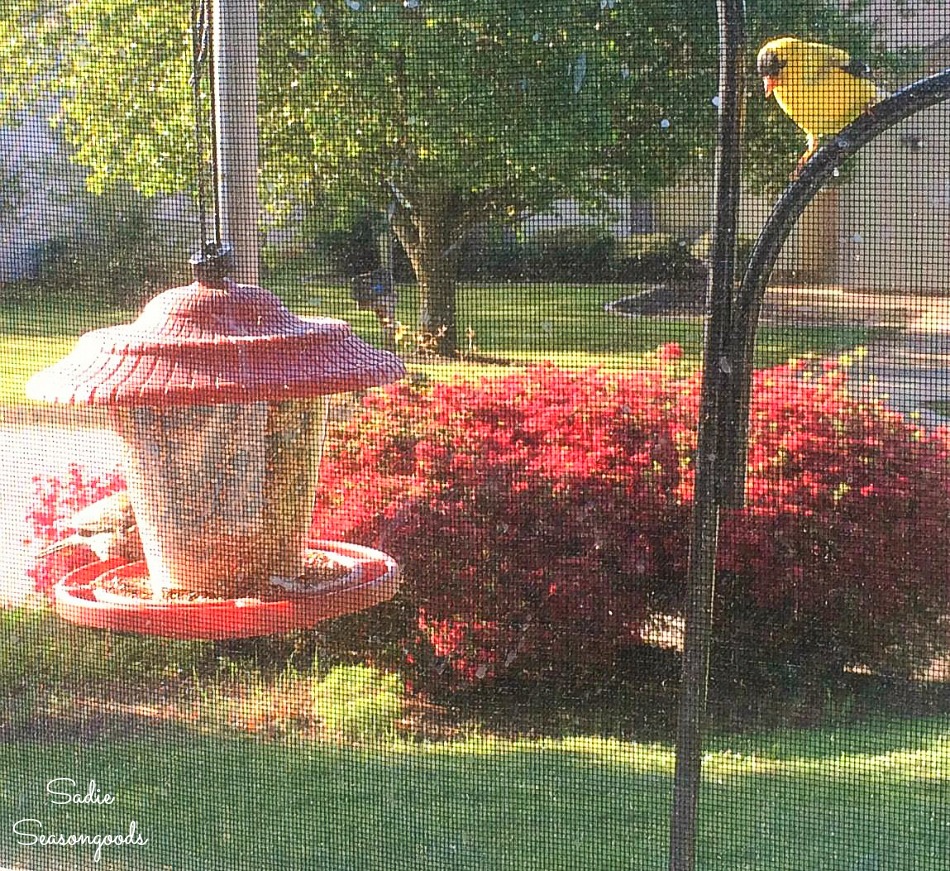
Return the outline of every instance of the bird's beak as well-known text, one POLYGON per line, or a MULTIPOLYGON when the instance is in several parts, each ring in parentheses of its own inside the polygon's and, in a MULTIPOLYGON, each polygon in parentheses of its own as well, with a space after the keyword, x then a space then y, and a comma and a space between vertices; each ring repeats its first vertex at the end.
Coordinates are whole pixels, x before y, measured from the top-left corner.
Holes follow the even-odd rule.
POLYGON ((771 95, 777 83, 775 77, 771 76, 763 76, 763 82, 766 100, 771 95))

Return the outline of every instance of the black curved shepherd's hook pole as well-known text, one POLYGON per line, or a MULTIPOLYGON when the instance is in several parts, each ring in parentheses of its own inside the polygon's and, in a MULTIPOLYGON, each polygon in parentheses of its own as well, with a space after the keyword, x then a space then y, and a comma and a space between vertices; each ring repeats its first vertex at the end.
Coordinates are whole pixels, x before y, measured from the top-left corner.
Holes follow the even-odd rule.
POLYGON ((768 281, 778 256, 793 226, 809 203, 842 163, 886 130, 917 112, 950 99, 950 68, 904 88, 875 106, 827 142, 804 167, 800 175, 785 191, 776 204, 754 246, 732 309, 731 334, 728 353, 731 384, 720 407, 719 433, 720 479, 719 496, 721 505, 740 508, 744 502, 749 410, 751 395, 752 364, 758 320, 768 281))
POLYGON ((684 648, 678 720, 670 844, 670 871, 695 871, 696 826, 701 775, 703 732, 706 709, 719 522, 719 470, 718 449, 722 402, 730 387, 728 358, 735 273, 735 255, 740 184, 740 125, 745 41, 743 0, 717 0, 719 27, 719 101, 715 209, 705 345, 687 587, 684 648))
POLYGON ((685 635, 670 840, 670 871, 695 871, 696 827, 701 775, 702 741, 707 695, 720 506, 741 507, 744 496, 749 404, 755 336, 765 288, 779 253, 797 218, 839 165, 881 133, 915 113, 950 98, 950 69, 909 86, 882 102, 828 141, 781 196, 757 241, 737 293, 734 286, 735 250, 740 178, 740 102, 742 94, 744 30, 743 0, 717 0, 720 41, 720 104, 716 174, 716 208, 696 460, 695 492, 690 546, 685 635))

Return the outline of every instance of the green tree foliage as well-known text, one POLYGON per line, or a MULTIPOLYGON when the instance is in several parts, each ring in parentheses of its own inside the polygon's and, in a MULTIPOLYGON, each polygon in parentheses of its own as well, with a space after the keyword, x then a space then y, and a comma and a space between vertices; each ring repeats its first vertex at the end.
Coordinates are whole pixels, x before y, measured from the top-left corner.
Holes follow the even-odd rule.
MULTIPOLYGON (((261 0, 261 107, 262 183, 266 204, 279 212, 299 203, 336 213, 354 204, 388 213, 422 288, 421 326, 438 337, 438 350, 449 355, 456 349, 456 262, 459 243, 475 225, 545 210, 557 198, 571 197, 594 207, 619 190, 646 195, 689 172, 710 173, 715 123, 717 40, 714 2, 671 4, 655 0, 261 0)), ((40 98, 54 99, 58 122, 95 190, 123 180, 146 193, 194 189, 193 107, 189 83, 192 49, 190 4, 179 0, 12 0, 0 25, 0 121, 40 98)), ((852 45, 867 37, 828 0, 775 4, 751 3, 750 66, 759 35, 792 32, 852 45)), ((758 143, 776 140, 763 132, 759 94, 750 88, 749 129, 758 143)), ((756 146, 759 157, 774 153, 756 146)))

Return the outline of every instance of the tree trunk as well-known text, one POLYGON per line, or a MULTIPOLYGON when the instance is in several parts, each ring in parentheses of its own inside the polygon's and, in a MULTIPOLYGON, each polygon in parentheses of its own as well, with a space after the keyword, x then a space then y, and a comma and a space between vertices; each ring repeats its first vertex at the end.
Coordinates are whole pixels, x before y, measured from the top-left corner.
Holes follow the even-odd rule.
POLYGON ((420 291, 419 329, 427 342, 431 342, 433 350, 442 357, 454 357, 458 350, 457 299, 457 277, 454 263, 448 263, 445 257, 436 252, 414 258, 410 257, 418 280, 420 291))
POLYGON ((457 299, 457 281, 458 259, 456 248, 461 231, 457 210, 444 203, 428 208, 415 206, 409 215, 394 221, 394 230, 405 250, 414 271, 420 290, 419 332, 421 348, 444 357, 455 357, 458 351, 457 299))

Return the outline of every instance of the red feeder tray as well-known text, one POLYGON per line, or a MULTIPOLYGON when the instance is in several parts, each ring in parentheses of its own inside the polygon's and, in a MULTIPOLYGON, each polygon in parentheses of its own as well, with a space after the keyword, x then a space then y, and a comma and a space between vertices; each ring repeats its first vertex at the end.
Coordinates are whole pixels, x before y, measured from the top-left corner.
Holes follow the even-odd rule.
POLYGON ((180 639, 207 640, 258 636, 311 628, 324 621, 370 607, 392 598, 400 584, 398 565, 388 555, 370 548, 343 542, 316 541, 311 543, 312 548, 353 563, 353 569, 342 579, 302 592, 287 593, 283 599, 266 601, 257 598, 211 599, 188 602, 158 602, 112 594, 101 596, 93 582, 111 572, 118 576, 140 577, 147 573, 145 562, 127 563, 117 560, 86 565, 68 574, 55 588, 55 608, 61 618, 81 626, 180 639))

